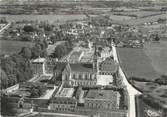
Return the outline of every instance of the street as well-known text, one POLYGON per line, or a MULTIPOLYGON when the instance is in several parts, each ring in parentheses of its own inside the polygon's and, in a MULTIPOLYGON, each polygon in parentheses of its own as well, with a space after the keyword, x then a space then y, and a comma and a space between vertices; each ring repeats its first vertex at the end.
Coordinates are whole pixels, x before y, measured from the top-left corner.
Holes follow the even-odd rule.
MULTIPOLYGON (((136 106, 135 101, 135 95, 137 95, 141 94, 141 92, 137 90, 132 86, 130 86, 132 85, 128 83, 130 82, 128 82, 126 77, 121 67, 119 67, 119 72, 123 80, 124 85, 126 86, 128 91, 129 97, 129 102, 130 102, 129 106, 129 110, 128 117, 136 117, 136 107, 135 104, 136 106)), ((112 47, 114 59, 116 61, 119 63, 118 56, 117 55, 116 48, 113 44, 112 47)))

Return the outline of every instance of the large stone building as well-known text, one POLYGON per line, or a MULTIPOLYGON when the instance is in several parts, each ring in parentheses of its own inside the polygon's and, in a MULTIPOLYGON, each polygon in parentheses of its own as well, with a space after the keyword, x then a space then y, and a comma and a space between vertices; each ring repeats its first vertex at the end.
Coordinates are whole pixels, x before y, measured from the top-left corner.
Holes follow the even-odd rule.
POLYGON ((68 88, 60 87, 56 94, 55 95, 52 99, 50 104, 49 106, 51 110, 64 111, 71 111, 75 108, 77 107, 77 99, 76 99, 74 94, 75 90, 74 88, 68 88))
POLYGON ((96 85, 96 72, 94 71, 93 64, 86 64, 77 63, 73 64, 68 64, 62 74, 62 81, 69 85, 74 86, 91 86, 96 85))
POLYGON ((119 92, 111 90, 104 90, 92 89, 90 90, 89 90, 86 96, 85 101, 85 106, 86 108, 97 109, 113 110, 115 110, 119 108, 120 99, 120 95, 119 92))
POLYGON ((99 63, 99 67, 98 71, 100 75, 116 75, 118 70, 118 64, 111 58, 105 58, 107 59, 99 63))

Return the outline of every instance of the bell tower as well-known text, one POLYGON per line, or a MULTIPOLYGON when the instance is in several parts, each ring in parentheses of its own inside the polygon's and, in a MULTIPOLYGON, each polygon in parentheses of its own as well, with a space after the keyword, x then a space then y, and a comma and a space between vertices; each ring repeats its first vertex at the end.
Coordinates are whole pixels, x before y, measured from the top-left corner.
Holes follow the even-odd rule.
POLYGON ((93 68, 94 72, 97 72, 97 58, 98 56, 97 51, 97 47, 95 43, 95 48, 93 60, 93 68))

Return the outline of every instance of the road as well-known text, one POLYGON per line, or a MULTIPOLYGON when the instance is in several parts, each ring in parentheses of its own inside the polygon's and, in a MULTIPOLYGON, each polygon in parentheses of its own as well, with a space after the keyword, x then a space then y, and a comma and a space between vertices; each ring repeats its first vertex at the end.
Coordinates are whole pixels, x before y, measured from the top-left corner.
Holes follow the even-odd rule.
POLYGON ((71 52, 70 50, 70 53, 66 55, 62 58, 58 61, 60 62, 67 62, 72 54, 74 50, 74 48, 71 52))
POLYGON ((47 51, 48 55, 51 55, 54 51, 57 46, 65 42, 66 41, 59 41, 57 42, 52 45, 48 45, 47 51))
MULTIPOLYGON (((143 94, 141 92, 137 90, 128 82, 126 77, 121 67, 119 67, 119 72, 122 78, 123 78, 123 82, 124 84, 127 88, 129 96, 129 101, 130 99, 129 103, 130 101, 129 108, 128 117, 136 117, 136 108, 135 103, 136 105, 135 100, 135 95, 143 94)), ((114 59, 116 61, 119 63, 118 56, 117 55, 116 48, 113 44, 112 47, 114 59)))
POLYGON ((38 116, 42 115, 40 116, 49 115, 57 117, 89 117, 85 115, 68 114, 60 113, 43 112, 34 112, 32 113, 28 113, 19 115, 19 117, 29 117, 33 116, 33 117, 38 116), (41 115, 38 115, 39 114, 41 115))
POLYGON ((79 49, 79 45, 81 44, 77 43, 75 47, 74 46, 73 50, 69 51, 71 52, 69 53, 59 60, 59 62, 67 62, 74 51, 75 51, 79 49))

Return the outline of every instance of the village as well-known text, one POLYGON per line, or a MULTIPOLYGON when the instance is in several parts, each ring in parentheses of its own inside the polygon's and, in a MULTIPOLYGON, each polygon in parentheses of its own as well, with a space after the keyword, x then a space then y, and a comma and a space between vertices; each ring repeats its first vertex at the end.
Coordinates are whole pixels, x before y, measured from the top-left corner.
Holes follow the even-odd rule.
MULTIPOLYGON (((85 19, 80 19, 68 21, 57 21, 53 23, 48 20, 39 21, 41 20, 31 20, 9 21, 3 16, 0 21, 0 40, 9 42, 8 48, 4 48, 5 44, 1 44, 2 51, 0 56, 1 62, 1 106, 2 116, 34 117, 43 116, 50 116, 94 117, 164 117, 167 115, 166 111, 167 107, 166 96, 166 79, 165 62, 162 63, 165 59, 166 42, 167 34, 166 36, 167 27, 165 18, 157 18, 149 20, 144 20, 137 24, 140 19, 150 16, 141 15, 134 16, 133 12, 151 12, 141 8, 137 10, 135 9, 124 9, 125 11, 116 8, 111 11, 114 15, 123 16, 132 16, 131 22, 126 21, 114 20, 110 15, 110 11, 104 14, 92 15, 91 13, 84 11, 85 19), (158 63, 160 56, 162 61, 160 65, 158 63), (133 13, 127 15, 127 10, 133 13), (11 42, 17 42, 16 45, 11 42), (163 57, 161 52, 164 52, 163 57), (160 66, 164 66, 162 69, 160 66), (137 22, 134 26, 135 21, 137 22)), ((156 16, 161 15, 166 16, 165 7, 161 7, 164 11, 161 12, 151 13, 150 17, 156 16)))

